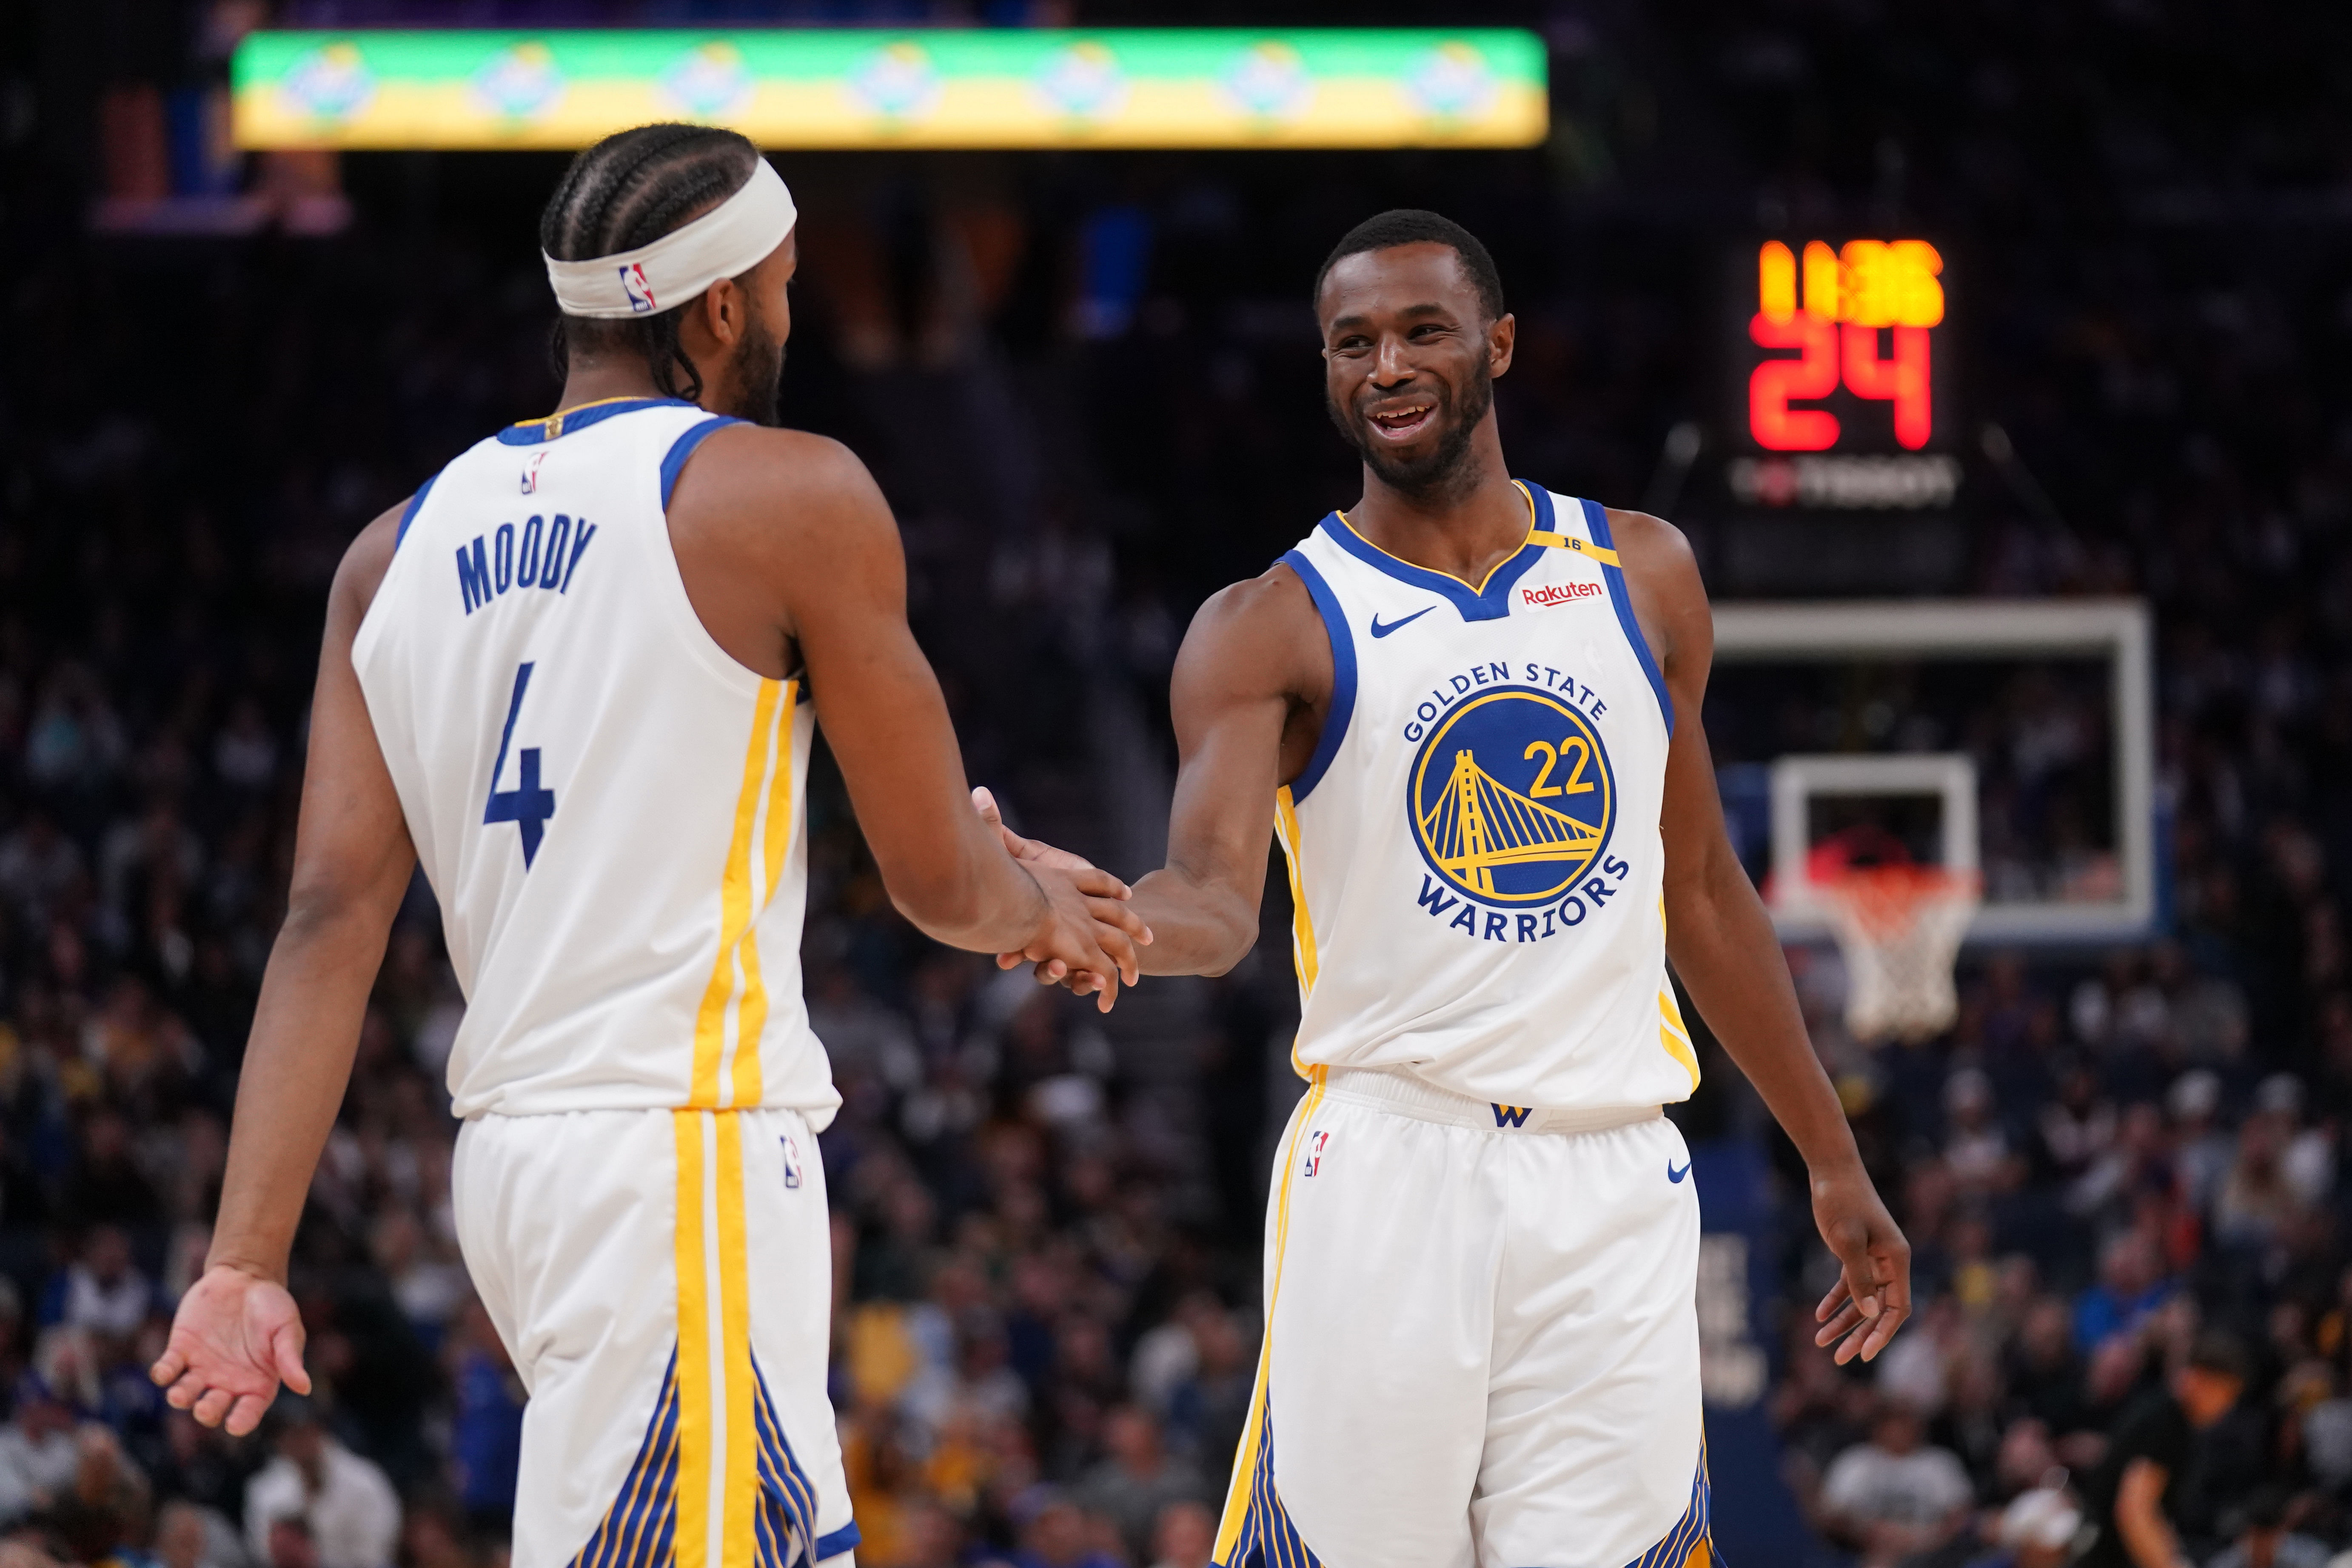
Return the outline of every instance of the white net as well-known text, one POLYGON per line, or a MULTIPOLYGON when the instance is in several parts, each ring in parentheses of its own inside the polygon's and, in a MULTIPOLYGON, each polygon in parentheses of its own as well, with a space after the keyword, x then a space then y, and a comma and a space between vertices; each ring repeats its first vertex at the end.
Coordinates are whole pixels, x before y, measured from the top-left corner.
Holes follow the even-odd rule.
POLYGON ((1828 910, 1848 974, 1847 1025, 1856 1040, 1921 1040, 1950 1027, 1958 1011, 1953 968, 1961 941, 1979 903, 1979 881, 1972 875, 1906 864, 1849 868, 1814 884, 1813 893, 1828 910))

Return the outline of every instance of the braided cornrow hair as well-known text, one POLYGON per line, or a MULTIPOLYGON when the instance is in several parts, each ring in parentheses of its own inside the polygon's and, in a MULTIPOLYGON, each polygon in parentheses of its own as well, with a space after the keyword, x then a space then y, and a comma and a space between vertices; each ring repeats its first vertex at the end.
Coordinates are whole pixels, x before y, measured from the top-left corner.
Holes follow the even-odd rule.
MULTIPOLYGON (((740 188, 749 180, 759 152, 749 140, 731 131, 682 123, 657 123, 630 129, 607 137, 576 156, 542 212, 539 234, 541 247, 557 260, 584 260, 634 249, 653 242, 740 188)), ((625 350, 643 353, 656 385, 667 395, 695 402, 704 389, 700 376, 679 345, 677 306, 623 321, 558 316, 550 350, 559 380, 566 374, 572 353, 593 354, 625 350)))

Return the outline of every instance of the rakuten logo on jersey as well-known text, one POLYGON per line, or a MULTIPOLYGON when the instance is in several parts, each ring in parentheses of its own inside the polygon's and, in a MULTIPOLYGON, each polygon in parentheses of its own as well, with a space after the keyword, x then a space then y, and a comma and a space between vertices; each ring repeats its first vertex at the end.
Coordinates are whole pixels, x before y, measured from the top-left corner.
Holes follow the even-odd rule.
POLYGON ((1606 591, 1602 584, 1590 581, 1549 584, 1521 589, 1523 602, 1529 607, 1550 607, 1583 599, 1603 595, 1606 591))

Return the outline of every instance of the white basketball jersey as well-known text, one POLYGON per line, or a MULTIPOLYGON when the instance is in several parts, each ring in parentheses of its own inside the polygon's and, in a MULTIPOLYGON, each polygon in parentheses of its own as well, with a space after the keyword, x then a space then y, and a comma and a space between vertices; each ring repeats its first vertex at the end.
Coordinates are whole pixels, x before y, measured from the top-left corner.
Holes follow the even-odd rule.
POLYGON ((1398 1068, 1496 1107, 1498 1119, 1532 1109, 1608 1110, 1681 1101, 1696 1088, 1699 1069, 1665 973, 1660 817, 1673 708, 1634 614, 1601 507, 1522 483, 1532 515, 1528 542, 1476 587, 1381 552, 1336 512, 1282 560, 1305 582, 1328 629, 1336 672, 1331 709, 1308 766, 1276 799, 1278 833, 1289 860, 1303 1013, 1293 1060, 1308 1076, 1326 1067, 1398 1068))
POLYGON ((709 637, 688 598, 669 542, 665 508, 687 456, 725 420, 676 399, 621 399, 511 427, 459 457, 412 501, 390 568, 355 639, 353 662, 423 868, 439 900, 448 948, 468 1005, 447 1068, 458 1115, 659 1108, 790 1107, 823 1126, 838 1102, 823 1048, 808 1026, 798 963, 805 889, 804 782, 814 721, 797 680, 768 680, 738 665, 709 637))

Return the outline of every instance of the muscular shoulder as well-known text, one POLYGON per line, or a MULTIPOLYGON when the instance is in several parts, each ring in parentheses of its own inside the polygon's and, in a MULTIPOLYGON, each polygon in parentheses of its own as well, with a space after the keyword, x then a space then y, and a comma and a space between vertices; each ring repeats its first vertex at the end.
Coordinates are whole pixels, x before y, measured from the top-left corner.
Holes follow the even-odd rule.
POLYGON ((1279 563, 1259 576, 1232 584, 1211 595, 1195 614, 1179 655, 1177 681, 1211 680, 1220 687, 1268 691, 1315 701, 1327 692, 1331 680, 1331 657, 1321 618, 1304 583, 1289 567, 1279 563))
POLYGON ((804 432, 738 425, 713 433, 688 462, 673 498, 673 510, 683 505, 720 517, 747 516, 767 521, 789 515, 835 521, 865 513, 881 502, 878 488, 862 461, 839 441, 804 432))
POLYGON ((1613 540, 1623 569, 1662 584, 1685 578, 1693 588, 1699 584, 1696 557, 1686 535, 1671 522, 1644 512, 1611 508, 1607 511, 1613 540))
POLYGON ((383 512, 363 528, 346 549, 331 588, 331 616, 348 616, 353 627, 364 615, 390 566, 399 540, 400 526, 415 499, 411 496, 383 512))
POLYGON ((1672 523, 1645 512, 1608 509, 1612 536, 1641 622, 1664 645, 1654 650, 1672 677, 1675 665, 1692 656, 1705 662, 1712 658, 1711 614, 1696 559, 1686 535, 1672 523))

